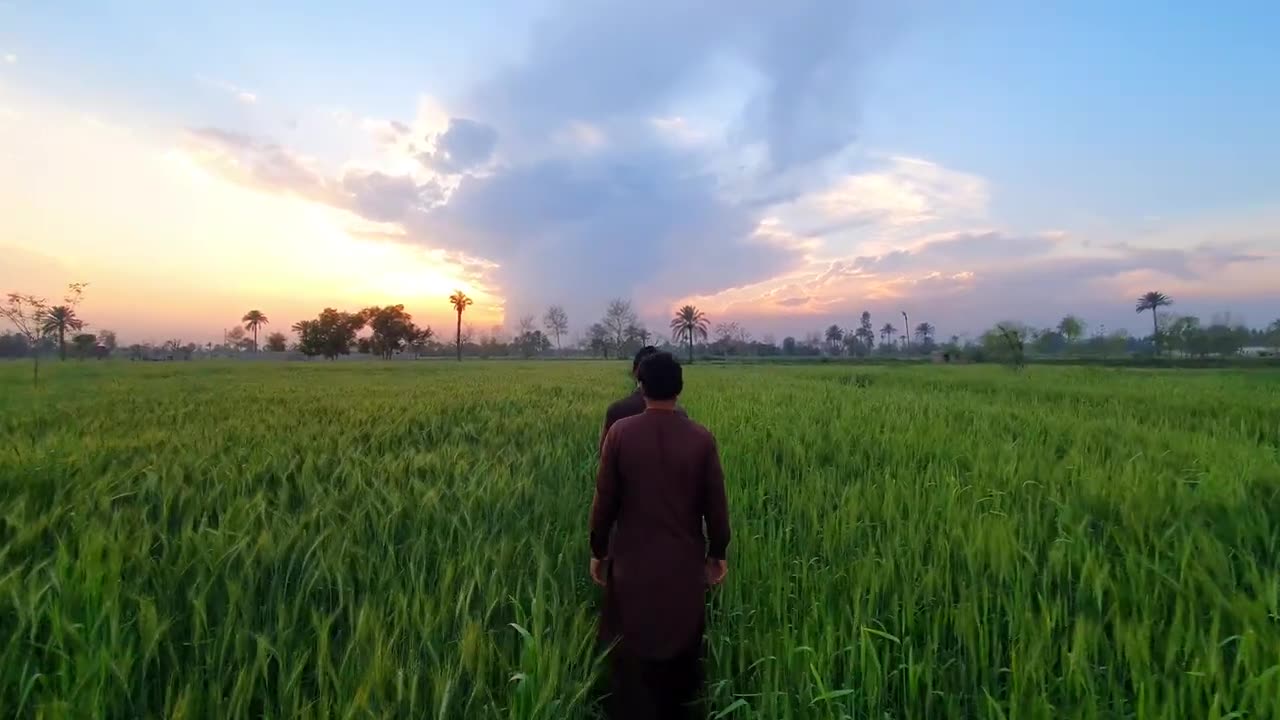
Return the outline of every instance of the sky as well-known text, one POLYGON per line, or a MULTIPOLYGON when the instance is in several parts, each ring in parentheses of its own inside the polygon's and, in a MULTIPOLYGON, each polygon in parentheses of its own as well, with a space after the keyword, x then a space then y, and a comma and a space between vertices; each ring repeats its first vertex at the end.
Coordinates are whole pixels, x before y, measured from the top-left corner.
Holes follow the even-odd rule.
POLYGON ((454 288, 474 297, 467 322, 484 329, 563 305, 575 336, 599 318, 610 298, 628 298, 651 329, 663 330, 676 307, 694 303, 715 322, 736 321, 758 336, 801 336, 834 323, 849 327, 865 309, 880 322, 930 322, 942 337, 975 335, 1001 319, 1049 327, 1071 312, 1097 329, 1149 329, 1133 308, 1137 295, 1156 289, 1174 298, 1173 311, 1205 317, 1224 312, 1259 327, 1280 317, 1280 42, 1280 7, 1273 3, 871 1, 495 0, 484 3, 402 2, 0 0, 0 289, 58 297, 69 282, 89 282, 80 314, 95 328, 115 329, 123 341, 216 340, 249 309, 261 309, 280 330, 323 309, 401 303, 421 321, 448 329, 454 288))

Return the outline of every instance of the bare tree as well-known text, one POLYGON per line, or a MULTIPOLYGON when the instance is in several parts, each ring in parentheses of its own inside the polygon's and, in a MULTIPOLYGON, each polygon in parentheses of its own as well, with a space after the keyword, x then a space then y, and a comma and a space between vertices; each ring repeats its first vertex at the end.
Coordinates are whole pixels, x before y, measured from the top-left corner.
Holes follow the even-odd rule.
POLYGON ((561 336, 568 332, 568 317, 564 308, 558 305, 552 305, 547 310, 543 319, 544 327, 555 339, 558 355, 561 351, 561 336))
POLYGON ((33 363, 33 386, 38 386, 39 374, 39 345, 43 335, 43 328, 48 311, 47 301, 43 298, 28 294, 8 293, 5 306, 0 306, 0 315, 7 319, 26 340, 31 352, 33 363))
POLYGON ((627 328, 637 325, 637 318, 630 301, 615 299, 609 303, 602 324, 608 332, 610 340, 614 343, 614 347, 620 351, 627 339, 627 328))

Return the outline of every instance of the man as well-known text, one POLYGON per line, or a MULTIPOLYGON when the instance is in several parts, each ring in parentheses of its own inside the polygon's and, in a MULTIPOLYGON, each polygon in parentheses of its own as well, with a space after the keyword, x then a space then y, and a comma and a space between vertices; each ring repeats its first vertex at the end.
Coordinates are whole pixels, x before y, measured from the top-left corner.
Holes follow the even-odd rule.
POLYGON ((676 411, 676 400, 683 388, 682 369, 670 353, 656 353, 641 362, 637 372, 646 408, 643 413, 615 421, 604 439, 590 521, 591 577, 606 590, 600 629, 602 641, 615 644, 610 654, 610 697, 607 704, 611 718, 694 718, 693 704, 702 688, 701 662, 706 590, 725 579, 730 530, 724 480, 716 443, 710 432, 676 411))
MULTIPOLYGON (((621 419, 641 414, 645 411, 645 404, 638 380, 638 369, 644 360, 660 352, 655 346, 644 346, 634 356, 631 374, 637 383, 633 393, 612 403, 607 409, 601 436, 601 444, 612 425, 621 419)), ((677 408, 677 412, 684 414, 683 410, 677 408)))

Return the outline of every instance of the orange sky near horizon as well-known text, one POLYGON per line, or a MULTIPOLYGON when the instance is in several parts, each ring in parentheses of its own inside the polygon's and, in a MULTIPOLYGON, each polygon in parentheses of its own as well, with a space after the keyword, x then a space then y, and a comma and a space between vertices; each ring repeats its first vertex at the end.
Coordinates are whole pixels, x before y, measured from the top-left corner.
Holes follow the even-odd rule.
POLYGON ((89 282, 80 313, 94 329, 116 329, 122 340, 161 342, 172 337, 194 342, 215 341, 249 309, 260 309, 272 319, 272 328, 283 329, 330 306, 352 311, 369 305, 402 303, 422 324, 449 325, 453 316, 447 297, 457 287, 476 298, 466 321, 481 329, 503 321, 500 299, 478 286, 438 253, 408 244, 356 237, 361 221, 341 211, 302 200, 237 185, 206 170, 186 156, 175 135, 148 136, 86 115, 53 109, 0 105, 0 206, 6 229, 0 237, 0 291, 33 293, 56 300, 69 282, 89 282))

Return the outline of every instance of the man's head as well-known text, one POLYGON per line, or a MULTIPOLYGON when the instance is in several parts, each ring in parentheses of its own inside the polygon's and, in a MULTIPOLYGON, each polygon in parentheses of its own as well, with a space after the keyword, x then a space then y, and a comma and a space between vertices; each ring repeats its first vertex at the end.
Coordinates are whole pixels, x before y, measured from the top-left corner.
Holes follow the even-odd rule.
POLYGON ((658 349, 652 345, 648 345, 637 351, 633 359, 632 374, 638 380, 638 370, 642 362, 648 358, 659 353, 658 349))
POLYGON ((655 352, 641 362, 636 373, 644 396, 647 400, 661 402, 674 401, 683 389, 683 381, 681 365, 672 354, 664 352, 655 352))

